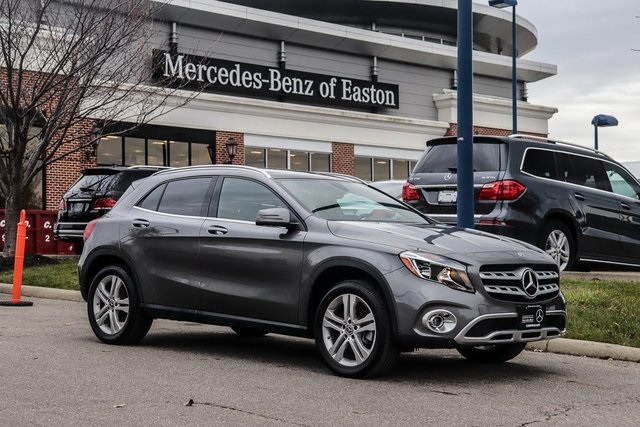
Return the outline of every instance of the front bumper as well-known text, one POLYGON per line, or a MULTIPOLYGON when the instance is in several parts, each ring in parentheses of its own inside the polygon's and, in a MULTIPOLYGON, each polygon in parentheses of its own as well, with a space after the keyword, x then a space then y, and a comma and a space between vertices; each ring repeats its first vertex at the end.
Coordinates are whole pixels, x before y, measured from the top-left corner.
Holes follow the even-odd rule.
POLYGON ((545 312, 544 320, 537 327, 527 328, 522 327, 520 309, 529 304, 525 302, 509 302, 496 299, 484 292, 484 288, 479 278, 472 278, 476 293, 471 293, 454 290, 442 285, 417 278, 407 270, 403 268, 390 273, 386 277, 394 295, 396 316, 397 338, 400 344, 406 347, 421 348, 453 348, 463 346, 475 346, 527 342, 544 340, 561 337, 566 333, 567 318, 565 301, 561 293, 544 300, 538 300, 534 303, 543 307, 545 312), (445 311, 452 314, 456 323, 454 328, 445 332, 435 332, 426 325, 424 319, 430 312, 445 311))

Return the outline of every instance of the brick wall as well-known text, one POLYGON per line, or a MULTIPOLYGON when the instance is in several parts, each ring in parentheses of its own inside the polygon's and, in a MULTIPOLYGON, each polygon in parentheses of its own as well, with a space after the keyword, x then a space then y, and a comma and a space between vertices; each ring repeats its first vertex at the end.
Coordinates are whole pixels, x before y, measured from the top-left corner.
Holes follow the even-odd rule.
POLYGON ((238 165, 244 165, 245 161, 244 135, 243 133, 239 133, 223 131, 216 131, 216 164, 225 164, 229 162, 226 145, 229 139, 233 137, 238 145, 236 155, 233 160, 233 164, 238 165))
POLYGON ((332 172, 341 173, 343 174, 354 175, 355 171, 354 162, 355 162, 354 145, 342 143, 334 143, 332 145, 332 172))
MULTIPOLYGON (((485 135, 504 136, 508 136, 512 134, 511 130, 474 126, 473 131, 475 135, 485 135)), ((457 123, 451 123, 449 128, 445 136, 456 136, 457 132, 457 123)), ((518 132, 521 134, 525 134, 542 137, 546 138, 549 135, 527 132, 518 132)))

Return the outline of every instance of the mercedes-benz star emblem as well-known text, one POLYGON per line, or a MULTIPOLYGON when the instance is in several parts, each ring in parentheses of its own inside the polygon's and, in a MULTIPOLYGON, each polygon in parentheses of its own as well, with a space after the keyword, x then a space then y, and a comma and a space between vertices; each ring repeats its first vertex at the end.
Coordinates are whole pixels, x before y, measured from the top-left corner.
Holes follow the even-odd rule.
POLYGON ((538 309, 536 312, 535 317, 536 323, 541 324, 544 319, 544 313, 543 309, 538 309))
POLYGON ((523 273, 522 278, 523 289, 527 297, 534 298, 537 294, 539 289, 539 285, 537 277, 535 273, 532 269, 527 268, 523 273))
POLYGON ((447 181, 451 179, 452 178, 452 174, 450 173, 444 175, 444 180, 447 181))

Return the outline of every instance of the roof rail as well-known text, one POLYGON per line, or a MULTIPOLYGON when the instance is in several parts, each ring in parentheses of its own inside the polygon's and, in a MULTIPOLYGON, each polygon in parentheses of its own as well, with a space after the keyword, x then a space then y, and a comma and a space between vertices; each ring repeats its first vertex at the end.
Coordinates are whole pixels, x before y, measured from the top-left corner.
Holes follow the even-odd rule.
POLYGON ((368 185, 368 183, 360 178, 351 175, 339 173, 331 172, 310 171, 310 173, 327 176, 333 176, 343 178, 355 182, 366 184, 368 185))
POLYGON ((250 166, 241 165, 221 164, 210 164, 208 165, 198 165, 188 166, 173 168, 167 168, 166 170, 162 170, 154 174, 155 175, 165 174, 170 173, 177 172, 185 170, 202 169, 238 169, 249 170, 258 172, 269 178, 272 176, 266 171, 262 169, 250 166))
POLYGON ((157 170, 171 169, 171 167, 165 166, 142 165, 141 165, 135 165, 127 167, 127 169, 159 169, 157 170))
POLYGON ((613 159, 609 155, 599 150, 594 149, 586 146, 581 145, 560 140, 524 134, 513 134, 508 136, 509 138, 520 139, 528 139, 533 140, 567 146, 580 149, 594 153, 602 156, 608 159, 613 159))

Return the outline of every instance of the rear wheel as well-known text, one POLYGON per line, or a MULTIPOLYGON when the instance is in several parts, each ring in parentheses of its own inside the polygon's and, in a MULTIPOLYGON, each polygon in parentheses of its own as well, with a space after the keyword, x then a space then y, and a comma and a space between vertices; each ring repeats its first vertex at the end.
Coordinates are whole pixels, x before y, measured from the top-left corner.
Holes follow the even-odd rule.
POLYGON ((383 299, 378 290, 366 282, 355 280, 341 281, 325 294, 318 307, 315 318, 314 329, 316 344, 325 362, 332 371, 341 376, 358 378, 381 376, 394 365, 399 355, 399 350, 394 340, 390 320, 383 299))
POLYGON ((514 343, 512 344, 500 344, 484 346, 468 347, 460 347, 457 349, 459 353, 467 359, 475 362, 492 363, 501 363, 512 359, 519 355, 524 349, 527 343, 514 343))
POLYGON ((147 333, 150 328, 153 319, 142 313, 133 280, 122 267, 114 265, 103 268, 94 277, 90 286, 87 299, 88 307, 88 316, 91 328, 95 334, 101 341, 111 344, 134 344, 140 341, 147 333))
POLYGON ((558 266, 560 271, 571 270, 575 266, 576 252, 576 245, 573 235, 567 226, 561 222, 553 220, 547 223, 541 234, 541 239, 538 246, 553 258, 558 266))

